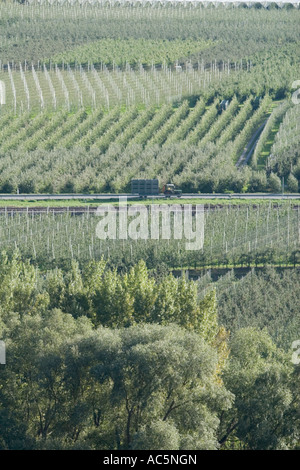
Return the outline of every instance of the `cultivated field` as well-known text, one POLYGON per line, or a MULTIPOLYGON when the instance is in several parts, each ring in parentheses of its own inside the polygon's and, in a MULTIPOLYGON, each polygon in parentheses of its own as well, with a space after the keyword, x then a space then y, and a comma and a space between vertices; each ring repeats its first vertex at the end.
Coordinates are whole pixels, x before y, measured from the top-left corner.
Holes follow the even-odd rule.
MULTIPOLYGON (((79 192, 128 191, 130 179, 136 177, 159 177, 161 184, 171 179, 188 192, 257 191, 281 191, 283 182, 289 191, 297 192, 299 181, 299 160, 296 137, 289 138, 288 163, 280 164, 287 140, 284 129, 294 113, 293 123, 297 121, 297 109, 291 100, 294 82, 299 74, 299 36, 297 24, 299 11, 296 7, 277 9, 247 8, 247 22, 243 21, 244 9, 233 5, 226 7, 205 7, 200 3, 159 5, 135 4, 130 8, 102 3, 66 5, 33 2, 29 5, 1 4, 2 34, 0 67, 3 101, 0 110, 0 138, 1 192, 79 192), (85 159, 81 158, 82 150, 87 151, 85 159), (75 163, 79 152, 80 163, 75 163), (222 20, 218 9, 222 8, 222 20), (236 24, 235 30, 228 25, 236 24), (174 153, 177 161, 172 163, 174 153)), ((290 134, 298 135, 291 122, 290 134)))

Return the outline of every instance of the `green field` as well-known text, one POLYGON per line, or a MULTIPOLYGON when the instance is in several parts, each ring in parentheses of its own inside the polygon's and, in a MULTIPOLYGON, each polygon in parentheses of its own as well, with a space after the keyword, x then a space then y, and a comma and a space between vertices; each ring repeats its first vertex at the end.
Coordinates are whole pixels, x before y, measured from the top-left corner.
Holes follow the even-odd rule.
POLYGON ((131 7, 114 5, 108 6, 103 2, 81 6, 40 4, 22 5, 9 3, 0 4, 2 23, 0 54, 0 79, 5 87, 5 103, 0 106, 0 192, 117 192, 128 191, 131 178, 159 178, 162 183, 172 180, 186 192, 240 192, 273 191, 284 178, 287 191, 299 191, 299 164, 296 141, 289 150, 288 164, 282 165, 278 163, 284 150, 280 150, 277 141, 284 142, 285 137, 279 137, 279 124, 288 121, 284 113, 276 120, 280 103, 296 108, 291 102, 292 84, 299 75, 299 51, 298 8, 239 8, 205 7, 200 3, 186 8, 170 3, 169 7, 136 4, 131 7), (239 169, 235 166, 255 131, 268 118, 268 123, 246 168, 239 169), (222 111, 220 104, 228 100, 229 108, 222 111), (233 23, 237 26, 235 31, 228 26, 233 23), (87 151, 86 158, 82 159, 82 151, 87 151))
MULTIPOLYGON (((176 239, 175 229, 172 225, 170 239, 157 241, 151 238, 150 228, 145 239, 140 234, 136 240, 101 239, 97 236, 96 229, 98 223, 101 219, 93 209, 93 205, 87 206, 92 210, 80 211, 80 205, 58 213, 51 209, 39 211, 36 203, 32 209, 27 203, 27 210, 20 212, 8 208, 0 214, 1 220, 1 237, 0 241, 2 249, 10 253, 17 249, 26 257, 35 260, 39 266, 69 264, 73 258, 83 264, 92 259, 100 260, 103 255, 115 266, 124 266, 134 264, 143 258, 151 269, 161 264, 173 269, 189 266, 193 267, 227 265, 231 266, 236 265, 286 264, 299 263, 299 206, 293 202, 243 205, 231 204, 222 205, 206 204, 204 225, 205 231, 204 248, 190 251, 186 249, 187 236, 176 239)), ((148 208, 149 225, 151 222, 152 206, 143 205, 144 209, 148 208)), ((172 200, 176 207, 181 208, 180 202, 172 200)), ((184 224, 186 217, 183 213, 181 223, 184 224)), ((128 223, 135 219, 128 215, 128 223)), ((174 213, 170 213, 171 226, 174 213)), ((197 235, 195 231, 193 241, 197 235)))

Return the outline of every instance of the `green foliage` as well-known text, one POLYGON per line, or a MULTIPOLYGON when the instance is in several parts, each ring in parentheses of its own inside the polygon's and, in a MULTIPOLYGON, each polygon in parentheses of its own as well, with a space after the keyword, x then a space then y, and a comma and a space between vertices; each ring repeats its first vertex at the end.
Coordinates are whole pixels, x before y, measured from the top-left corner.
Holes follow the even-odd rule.
MULTIPOLYGON (((99 219, 95 213, 95 207, 55 211, 47 210, 40 213, 34 210, 20 212, 5 210, 0 215, 0 231, 2 247, 11 256, 17 247, 24 258, 42 269, 52 269, 56 267, 69 270, 73 260, 78 262, 83 270, 93 259, 99 262, 103 257, 110 267, 127 272, 133 266, 143 259, 148 268, 157 270, 160 266, 171 269, 189 269, 212 266, 265 266, 269 264, 284 265, 298 265, 297 256, 292 254, 298 251, 298 231, 299 215, 297 206, 287 203, 264 204, 259 206, 246 205, 238 207, 233 204, 216 209, 214 205, 205 208, 205 233, 203 251, 187 250, 186 245, 187 240, 185 236, 178 240, 174 238, 173 224, 174 220, 171 213, 171 240, 162 239, 156 240, 151 239, 151 213, 148 218, 148 240, 139 239, 134 240, 130 237, 126 240, 98 239, 96 230, 99 219)), ((129 214, 128 223, 132 220, 129 214)))
POLYGON ((216 284, 218 304, 219 321, 234 334, 241 328, 247 328, 253 326, 260 330, 266 329, 273 340, 278 346, 288 352, 293 341, 297 339, 298 331, 300 331, 299 298, 300 287, 299 273, 293 269, 278 271, 274 268, 268 267, 263 270, 257 270, 250 272, 239 280, 236 276, 228 276, 220 279, 216 284))
POLYGON ((169 65, 179 59, 184 58, 192 54, 199 53, 204 49, 211 45, 202 41, 173 39, 175 40, 149 39, 139 39, 129 38, 127 39, 104 39, 86 44, 53 56, 49 59, 45 59, 45 62, 51 61, 57 64, 67 63, 73 65, 77 63, 84 65, 91 63, 95 65, 99 65, 103 63, 107 65, 122 66, 129 64, 135 66, 141 64, 150 66, 154 64, 160 64, 165 63, 169 65))
MULTIPOLYGON (((149 7, 136 4, 129 9, 115 4, 108 9, 105 5, 86 5, 84 15, 80 15, 76 6, 50 5, 13 5, 2 3, 3 28, 0 52, 2 64, 10 60, 10 67, 1 67, 0 78, 6 85, 6 105, 0 124, 1 130, 0 147, 2 152, 0 192, 48 192, 63 191, 74 192, 109 191, 120 192, 127 190, 130 178, 143 176, 151 161, 146 177, 172 178, 187 191, 215 192, 234 191, 266 191, 271 189, 265 176, 259 173, 251 179, 249 172, 238 172, 234 164, 253 135, 268 114, 268 96, 276 100, 290 96, 292 84, 299 72, 299 35, 297 25, 298 10, 257 8, 198 8, 195 4, 188 9, 178 5, 149 7), (174 143, 180 143, 189 155, 193 154, 195 146, 203 151, 192 159, 171 162, 174 143), (78 147, 95 150, 92 155, 73 164, 73 153, 78 147), (128 152, 142 154, 142 161, 127 154, 119 169, 112 156, 120 160, 127 146, 137 149, 136 144, 141 146, 137 152, 131 148, 128 152), (220 116, 215 105, 219 97, 231 100, 230 108, 220 116), (259 109, 254 111, 251 102, 253 96, 264 98, 259 109), (45 56, 55 56, 61 65, 59 69, 53 62, 42 64, 45 56), (157 145, 167 151, 156 165, 157 145), (48 152, 54 149, 59 152, 59 159, 48 152), (182 66, 180 73, 173 66, 178 62, 182 66), (69 154, 61 153, 61 148, 71 149, 69 154), (197 105, 188 110, 187 102, 197 105), (47 161, 41 169, 41 159, 47 161), (148 64, 142 67, 140 60, 148 64), (27 67, 33 61, 33 69, 27 67)), ((298 152, 297 137, 298 107, 294 106, 286 113, 268 158, 268 170, 286 179, 291 172, 297 179, 298 152)), ((260 137, 251 166, 263 168, 265 162, 261 152, 273 122, 281 120, 287 101, 274 112, 260 137)))
POLYGON ((280 178, 275 173, 271 172, 269 176, 268 181, 269 186, 272 193, 280 193, 282 190, 282 184, 280 178))
MULTIPOLYGON (((216 291, 210 289, 207 295, 199 297, 197 282, 169 276, 156 279, 150 276, 143 261, 123 275, 108 269, 104 261, 91 263, 82 273, 74 261, 66 273, 56 269, 45 276, 15 253, 11 260, 3 253, 1 261, 1 338, 6 342, 7 366, 1 370, 0 401, 0 448, 5 449, 138 449, 186 450, 228 448, 238 445, 248 449, 270 449, 293 448, 299 434, 298 406, 299 377, 287 354, 277 347, 267 332, 252 327, 235 328, 227 349, 228 333, 218 325, 216 291)), ((268 281, 278 292, 281 280, 268 271, 268 281)), ((260 299, 259 289, 253 293, 245 283, 240 286, 252 298, 260 299)), ((219 301, 222 323, 224 316, 224 299, 221 286, 219 301)), ((269 330, 276 340, 281 331, 279 322, 269 330)), ((282 287, 295 288, 293 277, 287 277, 282 287)), ((237 290, 236 298, 250 311, 247 301, 237 290)), ((264 311, 258 326, 263 327, 264 311)), ((266 294, 264 284, 258 287, 266 294)), ((281 326, 288 329, 284 318, 281 326)), ((230 326, 236 325, 229 319, 230 326)))
MULTIPOLYGON (((257 120, 264 113, 264 104, 251 117, 252 107, 249 99, 238 113, 230 120, 232 106, 218 118, 216 105, 218 101, 203 114, 204 103, 201 99, 195 107, 188 110, 186 101, 178 108, 166 105, 158 109, 153 106, 144 111, 132 106, 122 113, 116 106, 110 112, 96 111, 88 115, 85 109, 64 117, 64 112, 53 113, 51 124, 46 121, 47 113, 42 113, 44 125, 34 134, 25 138, 21 129, 22 138, 18 138, 18 131, 14 140, 18 143, 15 150, 11 147, 10 140, 11 131, 3 132, 3 149, 10 145, 10 152, 1 152, 0 165, 0 191, 4 193, 15 192, 19 188, 20 193, 125 192, 130 191, 130 180, 134 177, 158 178, 162 182, 171 180, 185 192, 223 192, 227 190, 241 192, 246 186, 248 191, 259 192, 271 189, 272 179, 268 180, 263 170, 250 172, 247 167, 241 171, 236 168, 233 157, 242 152, 242 147, 250 139, 257 120), (204 129, 208 129, 213 115, 214 123, 209 133, 205 134, 204 129), (239 133, 238 129, 245 121, 247 113, 248 119, 243 131, 239 133), (40 140, 42 133, 45 138, 40 140)), ((279 166, 271 165, 275 174, 281 174, 279 166)), ((15 133, 18 120, 12 121, 11 125, 15 133)), ((297 165, 294 172, 297 177, 297 165)))
POLYGON ((182 278, 177 279, 170 275, 160 282, 151 277, 144 261, 141 261, 128 272, 122 275, 117 273, 117 270, 106 269, 106 264, 103 260, 97 263, 91 262, 83 274, 74 260, 66 274, 58 269, 47 273, 46 279, 42 280, 42 275, 32 266, 27 262, 22 262, 17 252, 11 260, 4 254, 1 261, 1 303, 3 311, 1 316, 4 321, 9 320, 11 312, 26 314, 48 309, 60 309, 67 314, 71 314, 75 318, 87 316, 93 320, 94 324, 112 327, 126 327, 139 323, 156 323, 164 325, 175 323, 186 329, 197 331, 208 343, 212 343, 218 332, 216 299, 214 293, 209 293, 204 300, 199 301, 197 294, 197 285, 193 282, 182 278))
POLYGON ((272 111, 262 132, 260 136, 251 159, 251 166, 255 168, 261 161, 265 161, 266 155, 264 150, 266 146, 270 146, 274 135, 276 135, 276 129, 281 122, 285 114, 290 106, 289 100, 285 100, 275 107, 272 111))
POLYGON ((299 183, 296 177, 291 173, 290 173, 287 179, 287 187, 289 191, 294 193, 298 193, 299 189, 299 183))
MULTIPOLYGON (((246 449, 269 450, 287 449, 293 435, 299 435, 299 420, 290 420, 290 412, 299 405, 299 395, 296 390, 293 375, 293 367, 291 363, 281 350, 277 349, 267 332, 257 330, 253 328, 247 328, 238 330, 231 342, 231 359, 224 375, 224 382, 235 395, 234 408, 228 412, 225 418, 227 432, 222 438, 224 444, 229 437, 233 433, 244 443, 246 449)), ((299 376, 296 380, 299 388, 299 376)))
MULTIPOLYGON (((291 343, 299 337, 299 207, 281 203, 274 205, 205 208, 205 239, 202 251, 187 251, 184 240, 97 240, 95 230, 98 219, 88 210, 81 213, 21 213, 5 210, 0 216, 0 240, 3 251, 0 258, 0 339, 5 341, 7 364, 0 369, 0 449, 208 450, 223 449, 294 449, 299 447, 299 367, 291 362, 291 343), (214 282, 212 272, 193 282, 184 268, 242 265, 245 270, 255 265, 256 269, 240 278, 230 273, 214 282), (271 264, 291 266, 283 271, 267 268, 260 272, 257 267, 271 264), (170 268, 181 269, 181 278, 169 274, 170 268)), ((280 191, 282 176, 289 192, 299 191, 299 106, 291 106, 289 98, 293 81, 299 77, 299 10, 289 3, 282 8, 264 4, 204 7, 202 3, 134 4, 101 4, 70 5, 17 1, 0 3, 0 80, 5 82, 6 104, 0 104, 0 193, 129 192, 131 178, 159 178, 160 182, 172 181, 185 192, 280 191), (252 168, 237 168, 235 164, 278 100, 285 100, 271 114, 254 151, 252 168), (220 101, 229 100, 229 107, 221 112, 220 101)))
MULTIPOLYGON (((299 121, 300 109, 299 105, 292 105, 287 111, 284 116, 278 132, 275 137, 275 139, 271 149, 271 153, 268 159, 268 163, 271 169, 281 177, 283 176, 287 178, 295 165, 296 169, 299 164, 299 121)), ((292 191, 299 191, 296 188, 296 183, 292 184, 292 191)), ((299 182, 299 174, 295 171, 295 175, 299 182)))
MULTIPOLYGON (((278 49, 282 44, 282 37, 289 44, 295 43, 299 38, 298 25, 300 12, 296 9, 289 10, 257 8, 204 8, 196 4, 189 8, 176 4, 158 5, 154 8, 150 5, 135 5, 129 9, 127 5, 113 4, 108 9, 106 4, 85 5, 84 13, 75 5, 20 5, 3 2, 1 6, 1 16, 3 20, 1 34, 1 57, 4 62, 15 60, 15 64, 26 60, 30 63, 67 51, 76 50, 76 46, 84 50, 91 44, 97 43, 103 39, 140 41, 144 40, 151 41, 164 40, 168 41, 179 40, 199 41, 199 37, 205 43, 209 42, 212 46, 202 52, 200 57, 206 64, 213 60, 238 62, 249 56, 249 50, 252 54, 261 53, 269 49, 278 49), (235 23, 235 28, 227 27, 235 23)), ((194 53, 191 59, 197 62, 200 54, 194 53)))
POLYGON ((223 386, 215 382, 217 355, 215 350, 204 342, 196 333, 189 333, 178 326, 142 325, 116 330, 101 327, 95 330, 85 316, 78 319, 55 309, 45 313, 25 314, 7 329, 4 337, 7 348, 7 367, 1 374, 0 401, 0 417, 2 424, 9 420, 9 425, 3 429, 1 425, 0 444, 2 449, 25 448, 46 449, 52 448, 127 449, 139 447, 145 448, 145 432, 158 447, 157 439, 162 432, 166 431, 164 445, 165 449, 172 449, 175 441, 178 448, 185 448, 183 443, 193 435, 195 448, 217 448, 216 432, 220 410, 229 408, 233 397, 223 386))
POLYGON ((241 155, 245 147, 250 140, 253 134, 259 127, 262 123, 266 116, 268 111, 271 104, 271 99, 267 94, 263 99, 258 109, 254 113, 251 117, 238 135, 235 139, 233 143, 232 153, 232 157, 235 161, 241 155))
POLYGON ((131 445, 132 450, 179 450, 180 444, 180 436, 177 429, 175 425, 162 420, 157 420, 143 426, 141 426, 139 432, 134 435, 133 440, 132 447, 131 445))
POLYGON ((24 263, 20 263, 20 254, 16 251, 10 261, 4 252, 1 257, 0 278, 1 287, 0 288, 1 310, 4 320, 9 319, 8 312, 17 312, 22 311, 28 313, 38 307, 41 308, 42 304, 47 301, 47 296, 42 296, 37 293, 34 295, 36 288, 35 279, 36 281, 36 273, 35 269, 28 261, 24 263))
MULTIPOLYGON (((130 447, 133 439, 133 430, 150 422, 154 419, 174 423, 181 437, 193 430, 199 432, 197 428, 201 424, 202 430, 207 429, 207 439, 213 439, 213 431, 210 420, 216 410, 213 398, 213 391, 214 357, 195 334, 187 333, 173 326, 165 327, 160 327, 156 325, 150 325, 121 330, 120 335, 121 343, 105 363, 94 368, 95 379, 104 383, 109 379, 113 382, 112 395, 113 404, 121 406, 124 410, 117 424, 119 428, 120 437, 126 448, 130 447), (211 394, 212 401, 210 407, 203 403, 201 397, 206 397, 206 393, 211 394)), ((220 407, 228 408, 230 402, 230 395, 220 388, 219 393, 224 396, 220 407)))

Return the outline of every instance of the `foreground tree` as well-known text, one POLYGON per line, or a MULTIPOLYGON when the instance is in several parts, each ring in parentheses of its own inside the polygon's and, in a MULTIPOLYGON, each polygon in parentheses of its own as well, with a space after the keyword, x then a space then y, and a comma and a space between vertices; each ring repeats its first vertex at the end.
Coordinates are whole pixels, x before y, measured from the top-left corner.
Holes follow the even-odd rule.
MULTIPOLYGON (((109 429, 112 448, 128 449, 133 448, 149 448, 151 442, 159 449, 162 443, 157 441, 159 434, 166 430, 164 445, 166 449, 174 448, 175 442, 178 449, 212 449, 217 448, 216 432, 219 424, 218 413, 230 407, 232 396, 217 379, 218 358, 215 350, 196 334, 188 332, 175 325, 164 326, 154 325, 139 325, 134 327, 118 330, 99 329, 94 337, 90 337, 91 347, 87 343, 83 346, 85 351, 93 348, 96 362, 91 369, 91 375, 101 386, 109 389, 110 411, 100 427, 87 433, 86 438, 92 447, 98 447, 103 435, 107 435, 109 429)), ((76 354, 68 363, 71 368, 77 367, 77 355, 82 347, 77 343, 76 354)))
POLYGON ((18 448, 60 448, 115 449, 148 448, 153 445, 158 450, 162 444, 165 449, 214 449, 218 447, 217 432, 219 423, 218 414, 231 406, 232 396, 218 379, 218 353, 197 334, 185 330, 176 325, 139 325, 122 329, 111 329, 100 327, 95 330, 86 318, 75 319, 56 310, 46 316, 26 315, 6 332, 5 339, 7 346, 7 365, 1 376, 0 399, 0 444, 3 449, 18 448), (162 434, 166 436, 162 443, 158 437, 162 434))
POLYGON ((237 438, 242 448, 253 450, 272 450, 293 448, 300 438, 299 395, 299 372, 291 362, 291 358, 276 347, 271 338, 266 332, 249 327, 237 331, 231 343, 231 357, 223 377, 227 388, 234 393, 235 399, 233 408, 222 415, 220 430, 220 445, 233 445, 237 438))

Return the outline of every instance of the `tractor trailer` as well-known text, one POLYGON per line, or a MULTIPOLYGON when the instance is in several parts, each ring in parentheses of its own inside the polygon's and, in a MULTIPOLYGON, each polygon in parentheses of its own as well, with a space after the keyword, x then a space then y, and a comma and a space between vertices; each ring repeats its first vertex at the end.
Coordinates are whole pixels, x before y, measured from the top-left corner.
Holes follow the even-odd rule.
POLYGON ((131 193, 140 197, 141 198, 153 197, 154 196, 163 195, 166 197, 181 197, 183 191, 176 189, 174 183, 167 183, 163 185, 161 193, 160 191, 158 179, 132 179, 131 182, 131 193))

